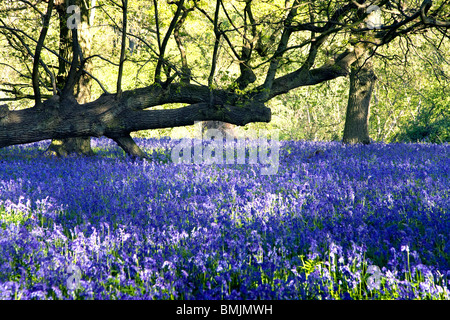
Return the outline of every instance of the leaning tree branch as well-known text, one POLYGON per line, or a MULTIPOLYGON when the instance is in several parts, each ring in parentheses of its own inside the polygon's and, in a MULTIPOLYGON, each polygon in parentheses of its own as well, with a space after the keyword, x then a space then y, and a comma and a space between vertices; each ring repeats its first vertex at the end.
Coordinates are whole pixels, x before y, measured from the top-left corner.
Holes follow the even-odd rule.
MULTIPOLYGON (((253 50, 253 43, 255 40, 256 30, 256 26, 250 27, 252 28, 251 33, 253 35, 253 39, 251 41, 247 36, 249 26, 247 20, 252 20, 251 15, 252 17, 251 6, 251 1, 248 1, 245 6, 244 11, 244 30, 243 34, 241 33, 243 43, 242 44, 241 55, 239 59, 240 75, 236 80, 236 84, 237 83, 240 90, 244 90, 249 84, 256 81, 256 76, 251 67, 250 66, 250 61, 252 56, 253 50)), ((231 18, 227 15, 228 19, 231 18)))
POLYGON ((209 100, 209 88, 205 86, 201 87, 194 85, 174 85, 166 89, 156 85, 139 90, 125 91, 119 101, 113 95, 103 95, 95 101, 79 106, 75 99, 69 100, 54 96, 44 102, 44 108, 32 108, 15 111, 8 110, 7 106, 3 106, 0 118, 0 148, 10 145, 20 144, 49 139, 61 139, 71 137, 93 136, 97 137, 104 136, 113 138, 123 142, 129 133, 141 130, 192 125, 197 121, 222 121, 238 125, 244 125, 251 122, 269 122, 271 118, 270 109, 260 102, 246 99, 242 105, 238 105, 240 96, 227 94, 219 90, 216 94, 215 105, 210 105, 209 100), (166 103, 177 101, 192 101, 193 103, 181 108, 164 110, 143 110, 148 105, 160 105, 166 103), (174 92, 173 86, 180 89, 179 95, 169 96, 168 92, 174 92), (69 105, 64 108, 58 108, 61 102, 69 105), (141 109, 136 108, 140 103, 141 109), (189 91, 191 96, 186 95, 189 91), (59 110, 56 114, 55 109, 59 110))
POLYGON ((159 20, 158 5, 157 0, 153 0, 154 12, 156 28, 157 41, 159 52, 161 52, 161 38, 159 26, 159 20))
MULTIPOLYGON (((288 92, 293 89, 303 86, 308 86, 313 85, 340 77, 347 76, 350 74, 350 66, 364 54, 368 50, 375 45, 367 43, 360 43, 355 46, 348 49, 339 55, 337 58, 327 62, 320 67, 314 69, 300 68, 295 71, 275 79, 273 82, 272 88, 268 95, 268 99, 272 99, 274 97, 288 92)), ((262 86, 257 89, 262 90, 262 86)))

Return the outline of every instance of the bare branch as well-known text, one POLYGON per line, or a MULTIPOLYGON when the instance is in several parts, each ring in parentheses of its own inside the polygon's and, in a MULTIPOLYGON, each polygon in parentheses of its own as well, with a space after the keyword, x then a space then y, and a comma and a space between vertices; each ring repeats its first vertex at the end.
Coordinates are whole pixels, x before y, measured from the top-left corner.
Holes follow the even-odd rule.
MULTIPOLYGON (((212 88, 212 84, 214 77, 217 62, 218 48, 219 46, 221 33, 219 31, 218 24, 218 20, 220 9, 221 0, 216 0, 216 6, 213 23, 214 27, 215 40, 212 59, 211 67, 210 72, 208 79, 208 85, 211 89, 212 88)), ((211 96, 211 100, 213 99, 211 96)))
POLYGON ((188 65, 185 47, 182 38, 180 34, 180 30, 183 24, 188 16, 190 12, 194 10, 194 8, 190 8, 190 9, 183 8, 183 13, 181 17, 177 23, 174 30, 174 37, 177 44, 177 46, 180 52, 180 56, 182 65, 182 73, 180 77, 180 81, 184 83, 190 83, 191 73, 190 69, 188 65))
POLYGON ((284 29, 275 54, 277 57, 271 60, 270 64, 263 87, 264 91, 262 95, 267 97, 272 87, 273 82, 280 62, 281 56, 280 52, 286 50, 290 36, 292 32, 291 26, 293 19, 297 13, 297 7, 299 1, 295 0, 284 23, 284 29))
POLYGON ((128 0, 122 0, 123 25, 122 37, 121 48, 121 53, 120 57, 119 70, 117 84, 117 95, 120 99, 120 97, 122 93, 122 87, 121 89, 122 83, 123 71, 124 63, 126 58, 125 56, 126 52, 127 26, 127 14, 128 0))
POLYGON ((178 7, 176 12, 172 20, 166 33, 160 48, 158 62, 155 69, 155 82, 161 83, 161 70, 163 63, 164 56, 167 44, 172 33, 176 25, 181 14, 183 5, 185 0, 180 0, 178 4, 178 7))
POLYGON ((161 52, 161 42, 160 35, 159 22, 158 5, 157 0, 155 0, 153 1, 154 7, 154 12, 156 28, 157 40, 159 52, 161 52))
MULTIPOLYGON (((49 23, 51 18, 51 14, 53 9, 54 0, 49 0, 46 14, 44 17, 44 21, 43 25, 35 51, 33 65, 32 81, 33 85, 33 89, 35 97, 35 103, 37 107, 42 105, 40 88, 39 87, 39 77, 38 70, 40 62, 40 57, 41 53, 47 33, 49 27, 49 23)), ((54 88, 54 94, 56 94, 56 84, 57 83, 53 82, 54 88)))
POLYGON ((431 26, 449 28, 450 26, 450 21, 442 21, 438 20, 433 17, 427 16, 427 14, 432 5, 432 1, 430 0, 424 0, 424 1, 421 6, 420 11, 420 16, 422 21, 425 25, 429 25, 431 26))
MULTIPOLYGON (((240 60, 240 56, 238 52, 236 50, 234 46, 229 38, 226 33, 226 32, 238 30, 238 28, 234 28, 231 30, 219 30, 221 36, 223 36, 225 40, 228 44, 236 59, 239 60, 240 60)), ((199 10, 213 25, 214 27, 214 19, 210 17, 208 13, 203 9, 199 7, 197 3, 195 3, 195 8, 199 10)))
MULTIPOLYGON (((22 37, 18 36, 18 32, 22 33, 23 35, 34 42, 38 42, 25 32, 25 31, 8 27, 5 24, 1 18, 0 21, 4 26, 0 26, 0 29, 5 29, 9 31, 14 34, 14 36, 18 38, 21 43, 26 49, 29 55, 34 58, 34 56, 29 47, 25 42, 22 37)), ((81 71, 86 74, 94 80, 106 94, 110 94, 103 85, 98 78, 95 77, 90 73, 84 70, 81 71)), ((71 62, 66 59, 53 50, 44 45, 41 48, 45 49, 71 66, 71 62)), ((44 62, 41 60, 40 62, 42 67, 43 67, 52 80, 52 84, 54 82, 56 83, 52 73, 44 62)), ((88 57, 86 60, 90 58, 88 57)))

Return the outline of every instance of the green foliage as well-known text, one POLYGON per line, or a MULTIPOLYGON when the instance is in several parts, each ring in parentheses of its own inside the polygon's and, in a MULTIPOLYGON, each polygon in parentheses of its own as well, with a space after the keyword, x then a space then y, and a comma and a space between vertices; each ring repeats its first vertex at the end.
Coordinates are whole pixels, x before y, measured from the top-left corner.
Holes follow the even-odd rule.
POLYGON ((440 119, 430 123, 425 122, 421 116, 418 120, 411 122, 411 124, 403 129, 396 137, 396 141, 415 142, 420 142, 441 143, 450 142, 450 118, 440 119))
POLYGON ((403 53, 404 41, 400 39, 388 48, 381 48, 380 52, 385 58, 375 60, 375 68, 378 79, 371 105, 370 132, 371 137, 376 141, 397 142, 423 141, 437 143, 448 141, 448 136, 450 117, 449 109, 450 103, 450 65, 442 53, 449 50, 449 43, 444 41, 441 45, 440 52, 436 49, 435 43, 439 43, 441 39, 431 32, 427 32, 424 39, 423 35, 410 37, 413 43, 407 53, 403 53))
POLYGON ((8 212, 2 204, 0 207, 0 225, 4 230, 9 224, 13 223, 19 225, 23 225, 31 216, 32 215, 28 212, 16 211, 12 210, 8 212))

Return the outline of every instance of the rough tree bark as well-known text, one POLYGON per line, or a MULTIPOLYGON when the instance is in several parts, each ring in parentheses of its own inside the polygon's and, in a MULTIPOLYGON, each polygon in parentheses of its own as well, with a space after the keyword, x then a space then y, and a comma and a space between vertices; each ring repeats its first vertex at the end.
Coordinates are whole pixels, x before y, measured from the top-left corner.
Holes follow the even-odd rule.
POLYGON ((366 144, 370 144, 369 129, 370 102, 374 86, 377 79, 374 72, 372 63, 370 60, 360 59, 353 64, 351 68, 350 79, 350 85, 344 130, 343 137, 343 142, 351 144, 359 143, 366 144))

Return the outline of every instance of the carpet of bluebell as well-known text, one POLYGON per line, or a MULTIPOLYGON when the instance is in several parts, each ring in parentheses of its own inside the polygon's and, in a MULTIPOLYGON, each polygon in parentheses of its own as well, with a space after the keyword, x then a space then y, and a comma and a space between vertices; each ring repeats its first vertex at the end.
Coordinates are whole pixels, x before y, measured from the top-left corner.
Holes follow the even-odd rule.
POLYGON ((352 146, 334 142, 281 141, 278 174, 260 175, 260 164, 173 164, 169 155, 177 140, 165 139, 137 139, 138 144, 150 155, 149 161, 128 159, 114 143, 102 138, 91 141, 97 156, 85 157, 51 158, 42 154, 50 141, 0 149, 0 299, 332 299, 450 299, 450 145, 373 143, 367 146, 352 146))

